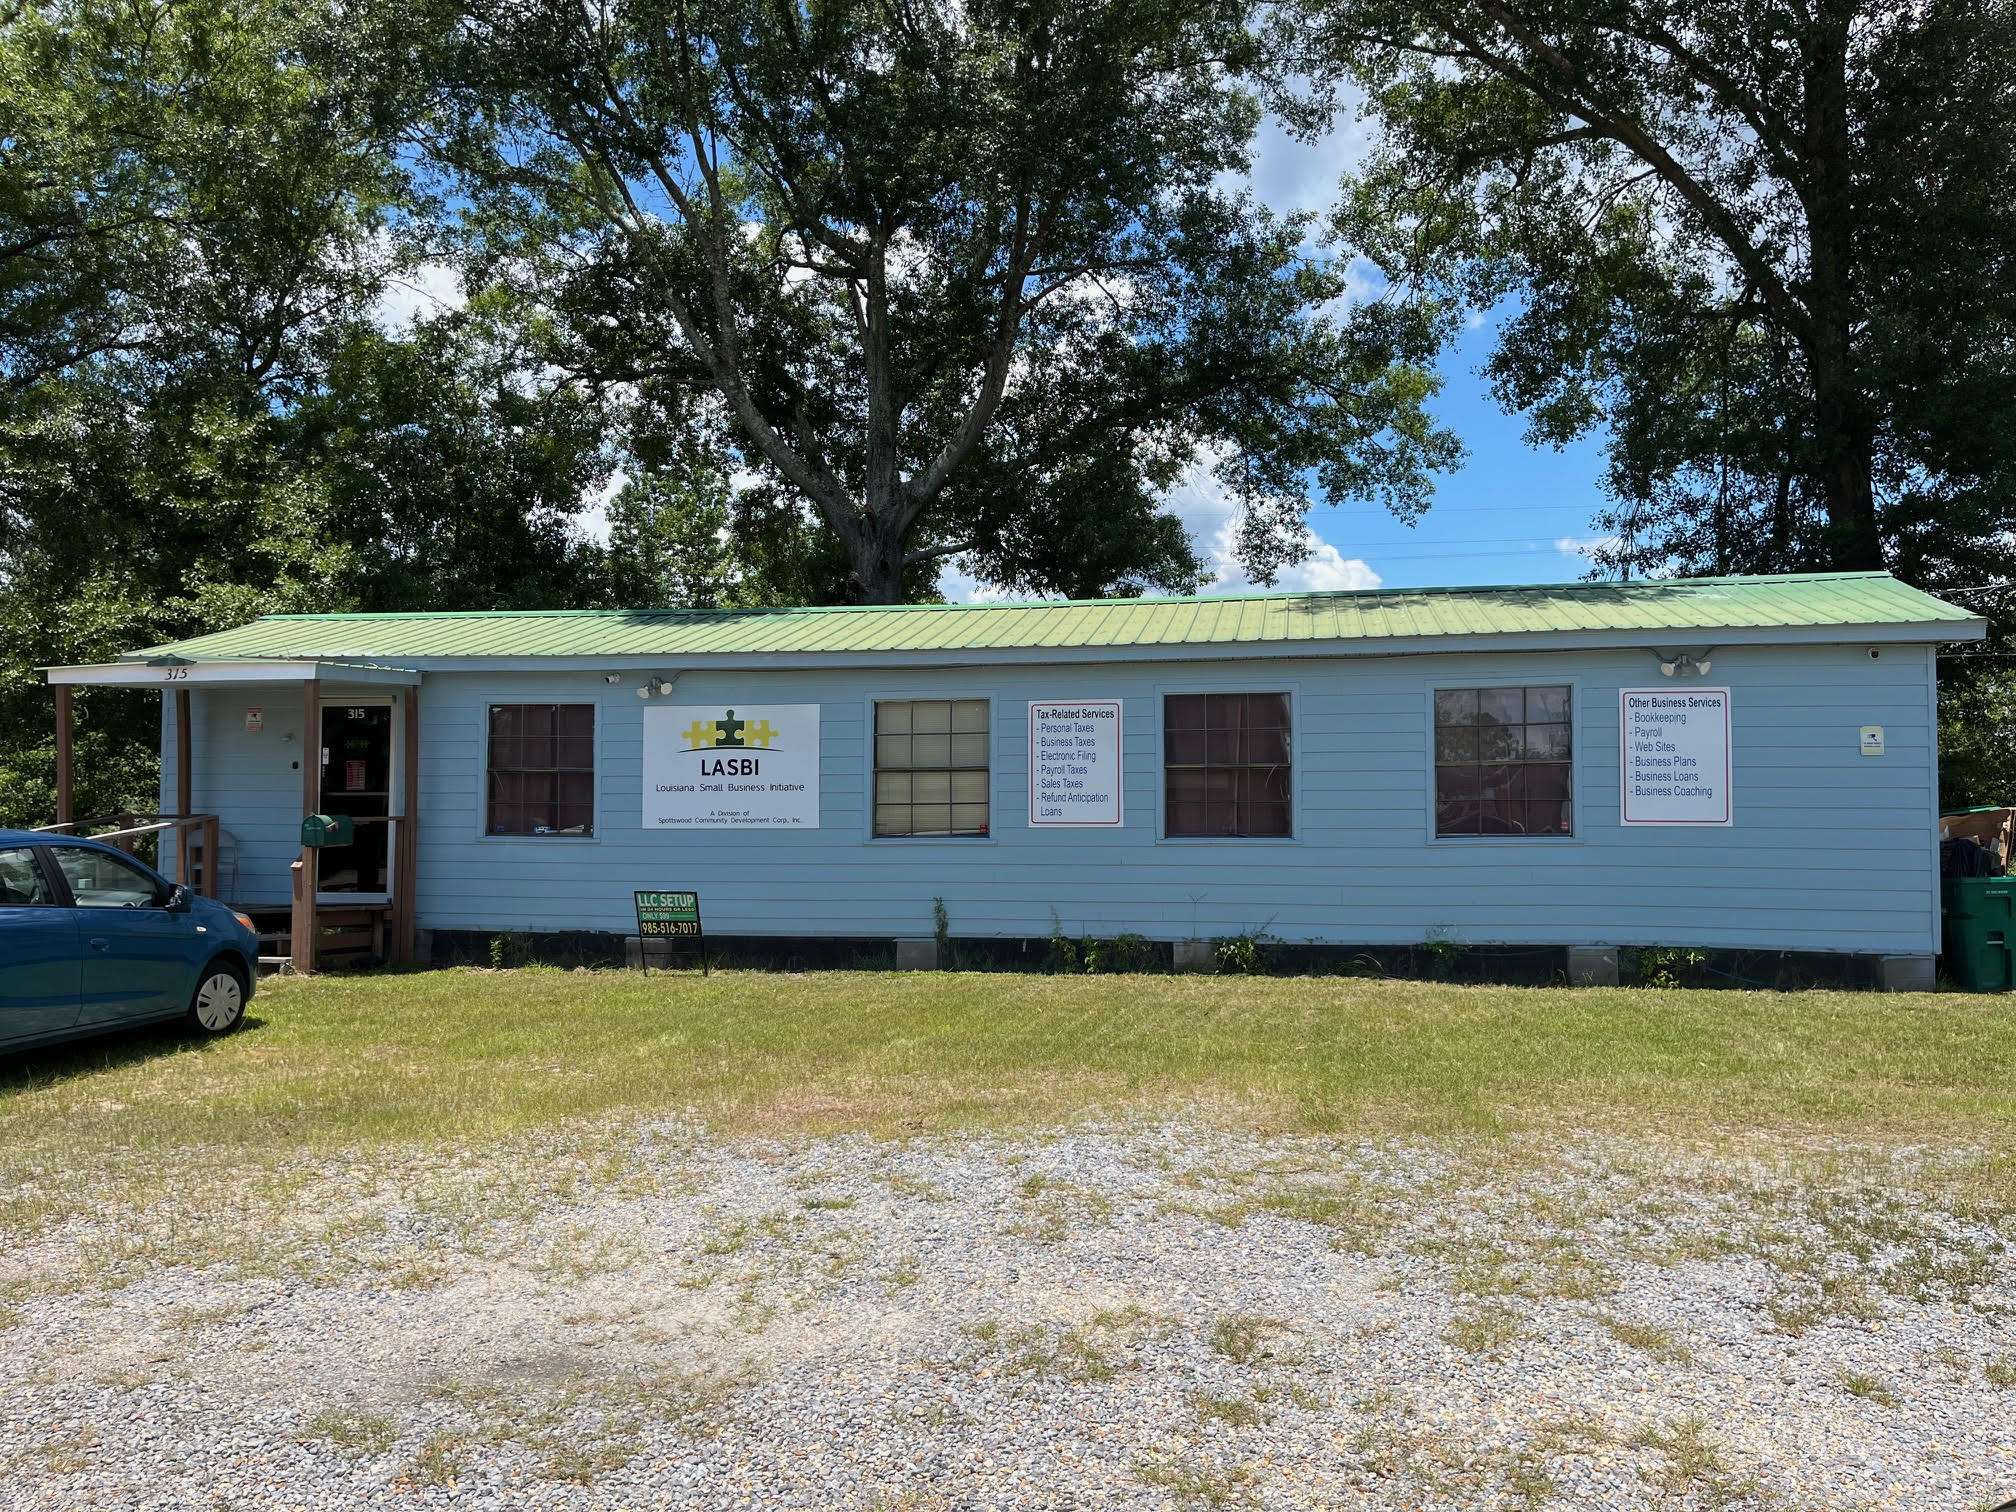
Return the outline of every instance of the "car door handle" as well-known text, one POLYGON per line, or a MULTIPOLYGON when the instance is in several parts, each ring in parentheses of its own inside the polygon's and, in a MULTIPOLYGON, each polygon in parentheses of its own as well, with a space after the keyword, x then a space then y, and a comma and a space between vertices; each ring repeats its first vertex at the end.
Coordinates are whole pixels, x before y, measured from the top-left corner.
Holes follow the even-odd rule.
POLYGON ((89 940, 89 944, 92 949, 100 951, 109 950, 111 941, 106 937, 94 937, 89 940))

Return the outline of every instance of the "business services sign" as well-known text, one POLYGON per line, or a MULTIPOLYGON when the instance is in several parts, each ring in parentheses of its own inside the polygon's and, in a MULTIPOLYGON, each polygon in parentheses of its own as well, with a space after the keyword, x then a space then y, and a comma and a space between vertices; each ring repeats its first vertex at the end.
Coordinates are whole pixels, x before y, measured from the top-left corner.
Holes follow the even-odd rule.
POLYGON ((815 828, 819 827, 820 705, 660 706, 643 710, 642 823, 646 830, 705 828, 815 828))
POLYGON ((1620 819, 1624 826, 1727 826, 1731 824, 1732 742, 1729 688, 1623 689, 1620 695, 1622 769, 1620 819))

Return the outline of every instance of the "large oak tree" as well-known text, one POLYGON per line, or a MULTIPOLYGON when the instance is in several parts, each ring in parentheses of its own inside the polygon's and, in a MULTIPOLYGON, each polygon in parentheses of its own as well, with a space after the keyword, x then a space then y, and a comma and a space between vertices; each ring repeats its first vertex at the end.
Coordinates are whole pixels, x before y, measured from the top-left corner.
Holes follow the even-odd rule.
POLYGON ((508 0, 386 13, 373 69, 440 80, 431 148, 459 177, 488 270, 537 294, 557 322, 556 363, 650 405, 663 426, 723 427, 748 471, 817 520, 843 551, 851 597, 887 603, 928 587, 948 556, 989 580, 1028 590, 1084 594, 1195 583, 1198 564, 1161 491, 1207 453, 1245 510, 1244 556, 1261 578, 1305 551, 1303 517, 1314 497, 1376 497, 1411 511, 1456 447, 1428 418, 1432 314, 1398 305, 1345 311, 1341 270, 1307 251, 1305 224, 1275 219, 1223 184, 1244 167, 1259 109, 1241 74, 1256 57, 1247 0, 590 0, 508 0))

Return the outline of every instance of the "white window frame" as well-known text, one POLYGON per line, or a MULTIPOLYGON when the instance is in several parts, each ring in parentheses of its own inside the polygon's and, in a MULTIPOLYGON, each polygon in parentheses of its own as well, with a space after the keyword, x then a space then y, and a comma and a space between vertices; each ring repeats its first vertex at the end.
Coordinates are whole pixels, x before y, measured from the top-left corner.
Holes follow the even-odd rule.
POLYGON ((863 715, 863 788, 862 832, 866 843, 880 847, 912 845, 931 846, 970 846, 998 844, 998 823, 1002 808, 1002 794, 999 782, 1000 743, 1003 737, 998 723, 999 700, 994 693, 951 693, 941 689, 874 691, 865 697, 863 715), (949 702, 978 701, 987 705, 988 795, 988 833, 984 835, 878 835, 875 830, 876 780, 876 708, 879 703, 949 702))

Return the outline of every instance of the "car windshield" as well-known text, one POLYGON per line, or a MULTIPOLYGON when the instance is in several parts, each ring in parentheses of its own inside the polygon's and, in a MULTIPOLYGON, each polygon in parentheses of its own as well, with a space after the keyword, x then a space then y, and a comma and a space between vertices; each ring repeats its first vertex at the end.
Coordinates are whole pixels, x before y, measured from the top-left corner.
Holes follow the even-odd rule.
POLYGON ((77 906, 87 908, 138 908, 154 906, 159 902, 160 890, 154 879, 131 861, 112 853, 91 849, 60 847, 54 852, 77 906))
POLYGON ((50 905, 54 899, 31 851, 26 848, 0 850, 0 906, 10 907, 50 905))

